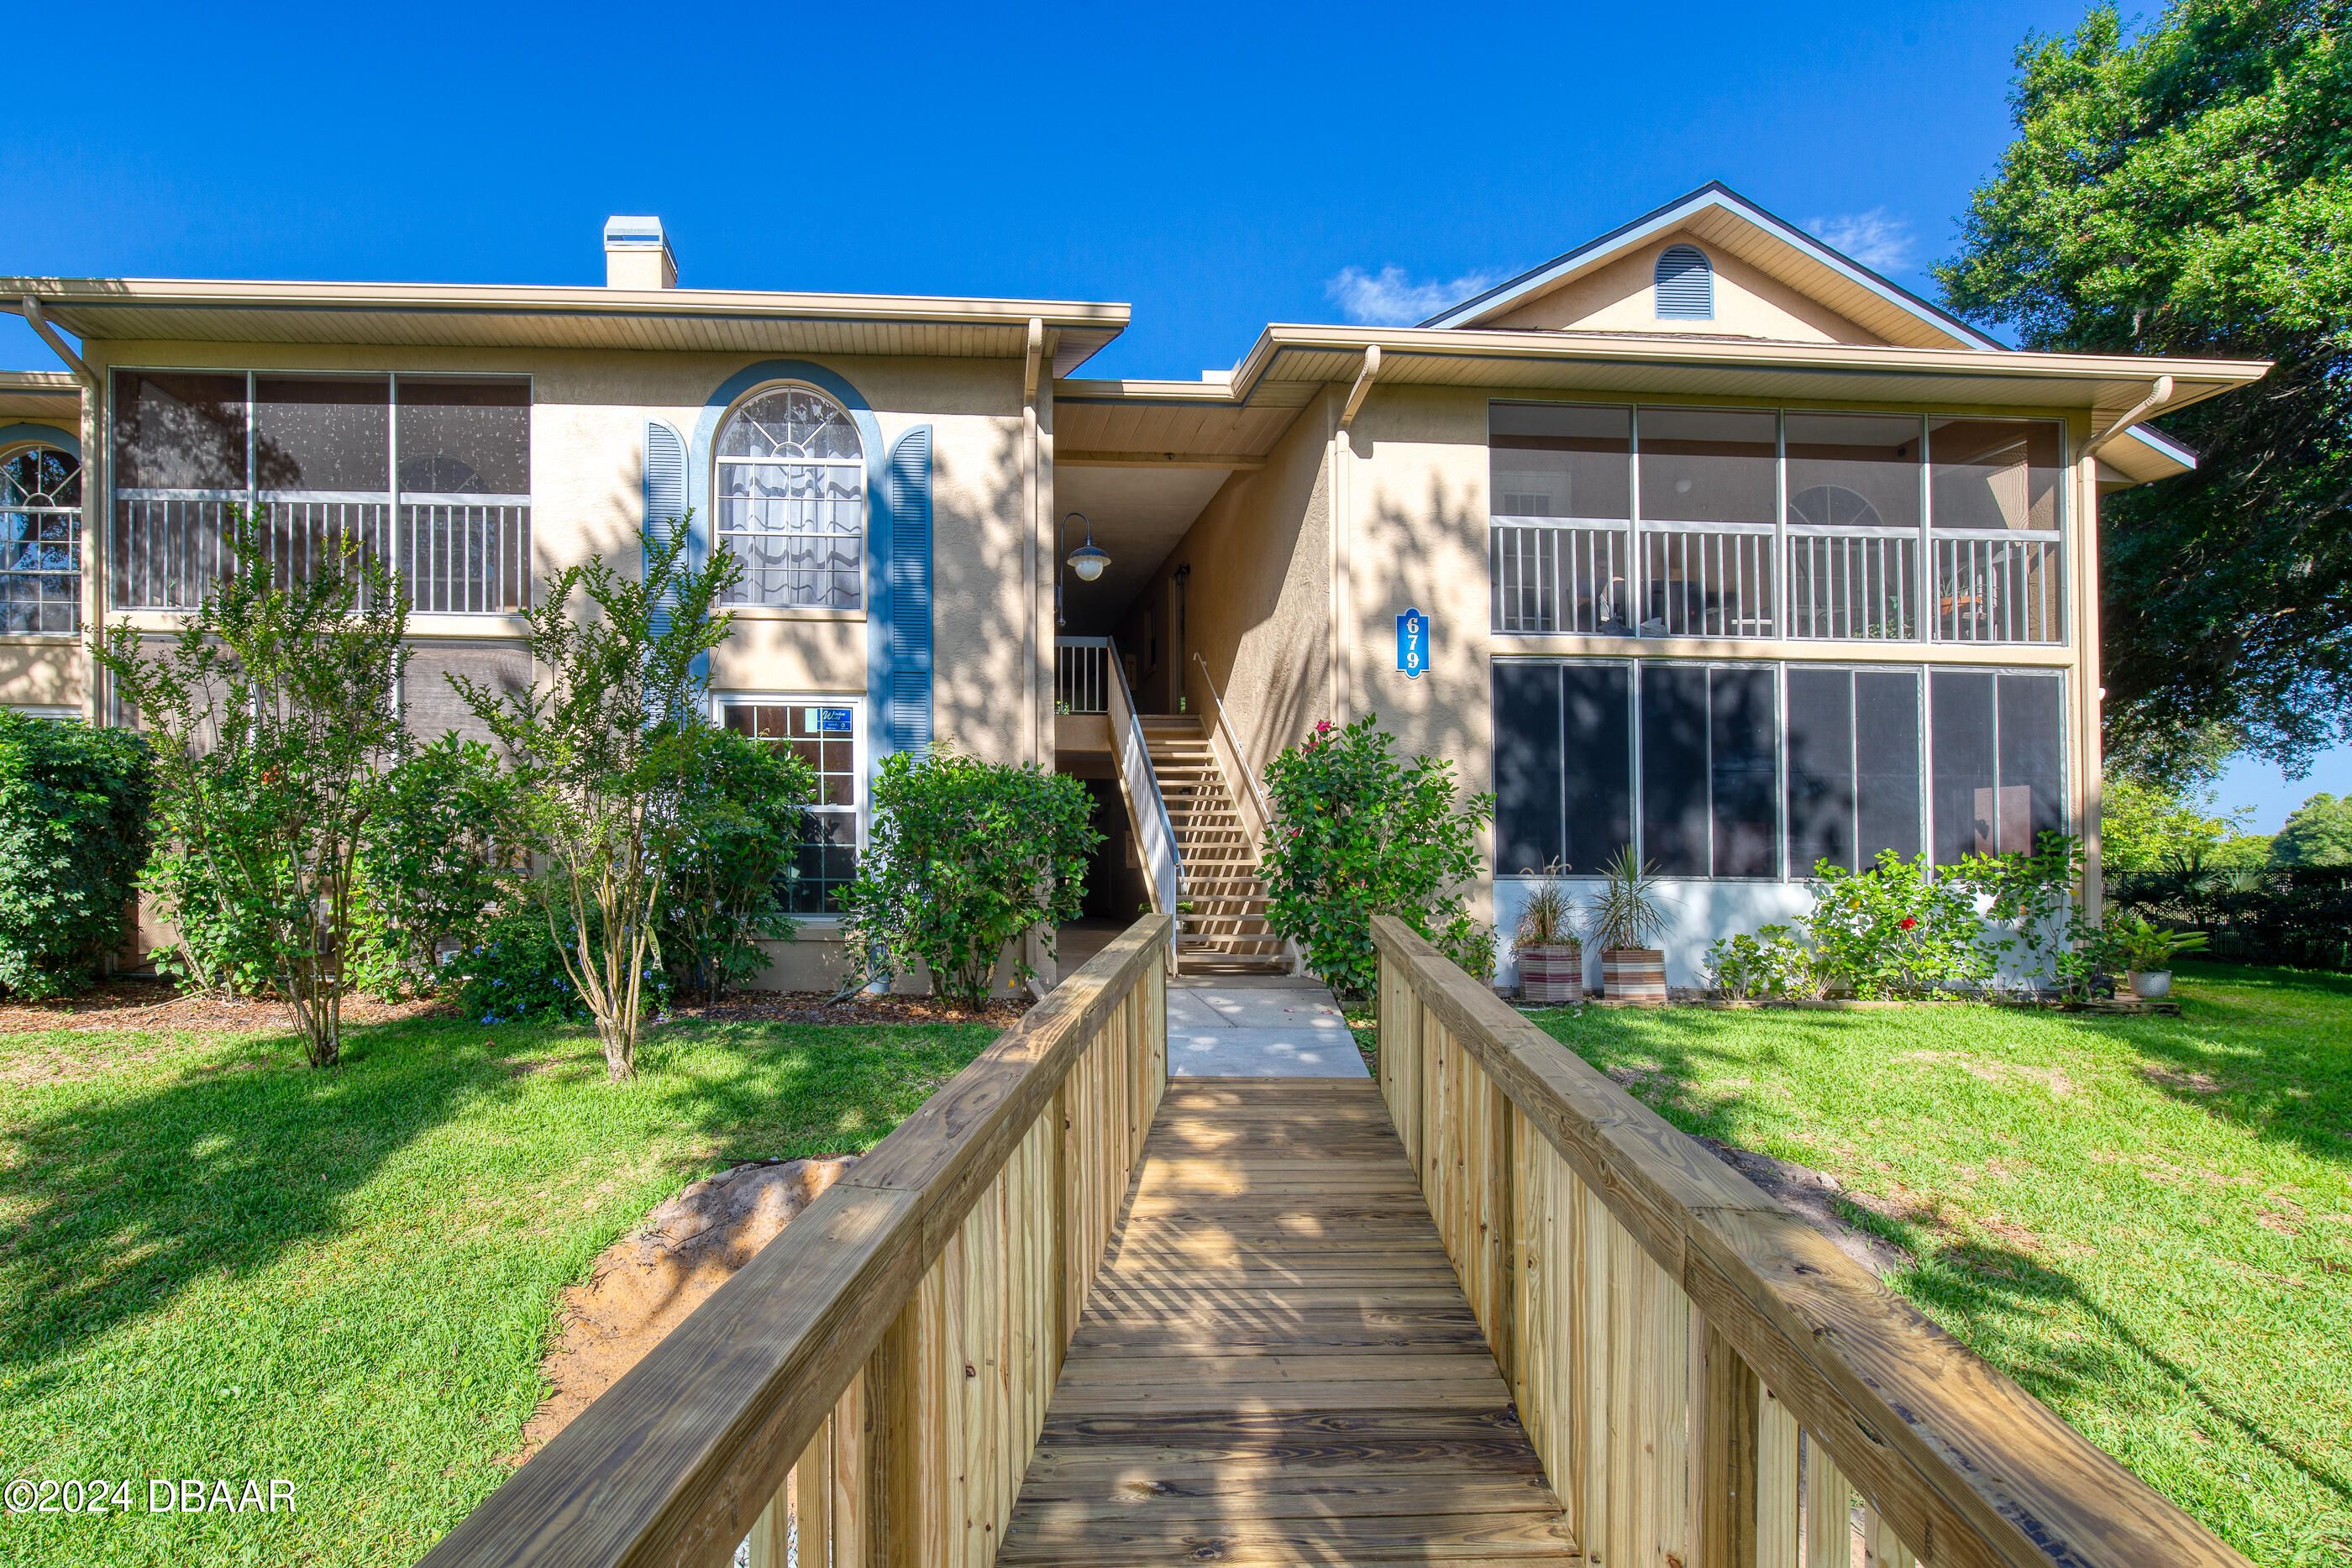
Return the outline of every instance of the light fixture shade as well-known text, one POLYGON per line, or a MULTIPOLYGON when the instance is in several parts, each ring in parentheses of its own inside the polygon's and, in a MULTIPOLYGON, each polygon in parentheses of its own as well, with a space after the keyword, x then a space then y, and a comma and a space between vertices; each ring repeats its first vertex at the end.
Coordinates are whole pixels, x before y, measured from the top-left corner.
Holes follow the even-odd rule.
POLYGON ((1090 541, 1072 552, 1066 559, 1067 563, 1083 581, 1092 582, 1099 579, 1109 563, 1110 559, 1107 552, 1095 546, 1090 541))

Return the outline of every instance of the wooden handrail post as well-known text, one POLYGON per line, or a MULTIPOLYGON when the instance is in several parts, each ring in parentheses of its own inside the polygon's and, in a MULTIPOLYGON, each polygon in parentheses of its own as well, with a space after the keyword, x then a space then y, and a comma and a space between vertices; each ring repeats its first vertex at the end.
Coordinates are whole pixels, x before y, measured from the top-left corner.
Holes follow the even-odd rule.
POLYGON ((1758 1568, 1758 1437, 1761 1401, 1761 1383, 1723 1333, 1695 1313, 1692 1321, 1694 1343, 1698 1347, 1699 1370, 1693 1382, 1691 1427, 1696 1437, 1693 1470, 1696 1488, 1697 1568, 1758 1568))
POLYGON ((1165 987, 1172 920, 1162 913, 1139 921, 1063 982, 915 1112, 426 1556, 429 1568, 719 1568, 749 1535, 761 1568, 898 1568, 990 1561, 1038 1437, 1053 1384, 1125 1196, 1165 1074, 1165 987))
POLYGON ((2248 1567, 2246 1561, 1851 1260, 1798 1214, 1769 1197, 1449 962, 1400 920, 1372 919, 1380 957, 1380 1089, 1446 1249, 1586 1560, 1612 1568, 1848 1568, 1848 1499, 1863 1500, 1862 1534, 1876 1563, 1981 1568, 2248 1567))

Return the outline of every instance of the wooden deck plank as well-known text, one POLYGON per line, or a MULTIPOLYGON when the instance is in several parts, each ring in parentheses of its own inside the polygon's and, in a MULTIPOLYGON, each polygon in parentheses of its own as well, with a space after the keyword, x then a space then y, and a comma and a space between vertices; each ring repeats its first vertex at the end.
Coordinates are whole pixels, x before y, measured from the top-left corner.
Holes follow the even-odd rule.
POLYGON ((1129 1207, 1119 1216, 1045 1417, 1043 1436, 996 1559, 1010 1568, 1192 1563, 1567 1563, 1576 1556, 1566 1523, 1441 1244, 1375 1085, 1364 1081, 1276 1079, 1171 1084, 1147 1137, 1129 1207))

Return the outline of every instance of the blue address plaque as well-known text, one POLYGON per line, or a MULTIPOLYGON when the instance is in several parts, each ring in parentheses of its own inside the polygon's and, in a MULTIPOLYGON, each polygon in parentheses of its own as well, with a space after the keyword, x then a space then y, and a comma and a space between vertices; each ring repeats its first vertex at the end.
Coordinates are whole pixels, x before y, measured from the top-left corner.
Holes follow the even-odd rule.
POLYGON ((1417 678, 1428 668, 1429 619, 1417 607, 1410 607, 1396 618, 1396 668, 1411 678, 1417 678))

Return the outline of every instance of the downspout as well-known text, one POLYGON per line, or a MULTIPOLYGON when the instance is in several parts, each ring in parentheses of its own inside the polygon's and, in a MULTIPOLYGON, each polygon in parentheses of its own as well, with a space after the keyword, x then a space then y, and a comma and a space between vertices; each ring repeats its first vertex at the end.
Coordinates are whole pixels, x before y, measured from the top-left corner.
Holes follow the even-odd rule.
POLYGON ((2100 591, 2097 541, 2097 453, 2169 402, 2176 387, 2173 376, 2166 374, 2156 377, 2147 396, 2084 445, 2073 475, 2077 500, 2074 548, 2076 586, 2074 605, 2078 723, 2076 747, 2081 760, 2080 798, 2083 819, 2079 825, 2084 848, 2082 901, 2084 916, 2095 924, 2104 916, 2103 731, 2104 671, 2100 650, 2100 591))
POLYGON ((1377 379, 1381 361, 1381 351, 1379 344, 1370 344, 1365 350, 1361 370, 1350 392, 1340 417, 1339 425, 1343 431, 1349 429, 1377 379))
POLYGON ((1043 319, 1032 317, 1028 321, 1023 387, 1023 498, 1022 596, 1024 668, 1022 712, 1024 761, 1041 762, 1041 716, 1037 693, 1039 672, 1037 585, 1039 581, 1039 424, 1036 402, 1044 340, 1043 319))
POLYGON ((1333 722, 1344 726, 1352 716, 1350 655, 1352 645, 1351 540, 1352 507, 1347 460, 1352 454, 1351 425, 1378 376, 1381 357, 1379 345, 1366 346, 1362 365, 1333 429, 1330 449, 1331 477, 1329 507, 1330 558, 1329 616, 1330 662, 1330 712, 1333 722))
MULTIPOLYGON (((101 623, 103 574, 108 564, 104 549, 102 497, 108 493, 105 443, 101 440, 102 383, 98 375, 47 322, 37 297, 23 295, 17 311, 40 339, 60 358, 83 388, 81 421, 83 505, 82 533, 84 627, 97 629, 101 623)), ((84 647, 84 724, 96 727, 104 710, 100 693, 102 674, 93 652, 84 647)))
POLYGON ((20 313, 27 323, 61 359, 89 391, 95 392, 98 388, 98 378, 83 360, 69 349, 46 319, 37 298, 26 294, 20 299, 20 313))
POLYGON ((2083 455, 2087 458, 2095 456, 2102 448, 2126 432, 2135 424, 2162 409, 2172 399, 2175 384, 2174 378, 2168 373, 2155 378, 2148 395, 2116 420, 2103 433, 2094 437, 2084 448, 2083 455))
MULTIPOLYGON (((1042 706, 1039 700, 1040 541, 1041 518, 1040 426, 1037 402, 1044 342, 1043 319, 1032 317, 1027 326, 1023 389, 1024 448, 1023 571, 1021 611, 1023 619, 1024 674, 1022 709, 1024 760, 1043 767, 1042 706)), ((1028 981, 1032 998, 1040 1000, 1052 982, 1039 984, 1049 943, 1043 926, 1031 929, 1022 939, 1028 966, 1038 972, 1028 981)))

